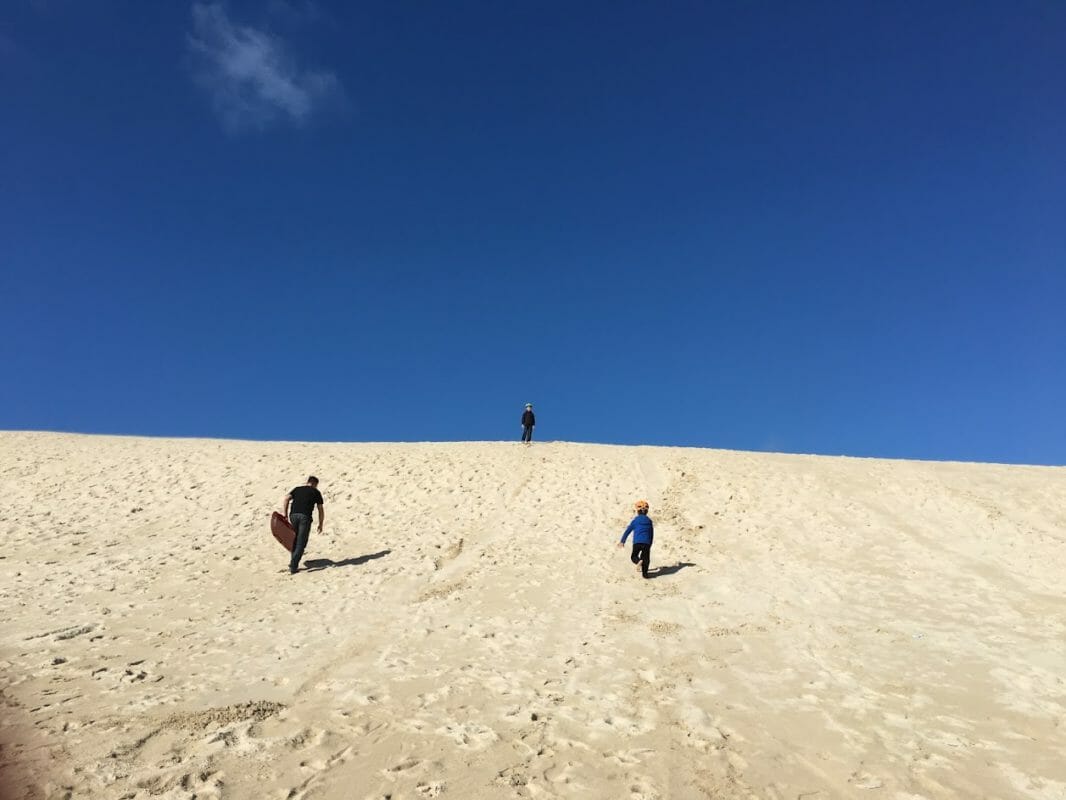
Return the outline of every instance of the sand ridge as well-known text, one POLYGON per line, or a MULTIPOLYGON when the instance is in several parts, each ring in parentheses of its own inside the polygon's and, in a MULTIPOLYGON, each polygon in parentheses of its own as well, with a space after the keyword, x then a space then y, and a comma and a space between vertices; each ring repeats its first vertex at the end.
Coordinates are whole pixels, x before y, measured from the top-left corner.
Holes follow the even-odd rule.
POLYGON ((1066 468, 915 462, 562 443, 329 444, 158 439, 0 432, 2 520, 0 658, 0 767, 22 797, 168 798, 833 798, 1066 798, 1064 539, 1066 532, 1066 468), (311 471, 320 477, 327 510, 326 531, 312 534, 303 572, 289 577, 286 554, 268 534, 269 512, 311 471), (652 580, 643 581, 615 545, 637 497, 647 497, 656 526, 652 580))

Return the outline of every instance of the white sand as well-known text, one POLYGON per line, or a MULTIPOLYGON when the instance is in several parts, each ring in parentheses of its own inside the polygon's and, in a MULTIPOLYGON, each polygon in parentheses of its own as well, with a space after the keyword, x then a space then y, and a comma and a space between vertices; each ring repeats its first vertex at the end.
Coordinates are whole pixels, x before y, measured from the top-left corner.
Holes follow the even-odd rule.
POLYGON ((2 769, 14 796, 94 798, 805 798, 1066 798, 1066 469, 894 461, 553 443, 298 444, 5 433, 0 435, 2 769), (326 533, 311 536, 306 572, 289 577, 286 552, 268 535, 269 513, 312 470, 327 501, 326 533), (650 500, 657 533, 651 561, 666 572, 644 582, 615 544, 638 497, 650 500))

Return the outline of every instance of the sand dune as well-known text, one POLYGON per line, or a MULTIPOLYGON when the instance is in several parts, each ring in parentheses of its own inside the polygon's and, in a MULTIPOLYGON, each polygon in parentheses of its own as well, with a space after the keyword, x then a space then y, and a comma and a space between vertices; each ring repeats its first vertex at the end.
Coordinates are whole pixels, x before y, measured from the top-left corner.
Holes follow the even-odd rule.
POLYGON ((3 773, 14 797, 87 798, 853 798, 1066 798, 1066 469, 878 460, 554 443, 302 444, 2 433, 0 687, 3 773), (304 571, 292 577, 266 522, 286 491, 314 471, 327 502, 326 532, 312 536, 304 571), (643 581, 615 545, 638 496, 650 500, 657 530, 652 580, 643 581))

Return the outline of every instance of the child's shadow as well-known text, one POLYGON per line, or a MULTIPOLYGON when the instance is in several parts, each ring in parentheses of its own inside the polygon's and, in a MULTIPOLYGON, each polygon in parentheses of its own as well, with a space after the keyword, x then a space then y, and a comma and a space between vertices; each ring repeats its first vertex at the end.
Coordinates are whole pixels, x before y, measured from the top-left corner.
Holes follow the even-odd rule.
POLYGON ((674 574, 687 567, 697 566, 690 562, 677 562, 676 564, 667 566, 660 566, 649 570, 648 579, 661 577, 674 574))
POLYGON ((391 550, 384 550, 378 552, 350 558, 335 562, 330 559, 311 559, 304 562, 304 565, 307 572, 317 571, 328 568, 337 567, 355 566, 363 564, 371 560, 381 558, 391 553, 391 550))

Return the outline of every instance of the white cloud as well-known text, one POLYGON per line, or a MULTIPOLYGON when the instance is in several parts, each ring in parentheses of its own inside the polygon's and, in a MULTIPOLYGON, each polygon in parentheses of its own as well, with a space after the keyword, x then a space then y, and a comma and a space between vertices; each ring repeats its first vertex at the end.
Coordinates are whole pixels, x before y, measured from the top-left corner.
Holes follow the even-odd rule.
POLYGON ((314 111, 343 97, 342 85, 333 73, 302 68, 295 62, 283 40, 261 29, 233 23, 222 3, 194 3, 192 7, 193 31, 188 38, 189 53, 193 57, 196 82, 209 93, 214 108, 225 128, 231 132, 262 129, 279 120, 299 125, 307 121, 314 111))

